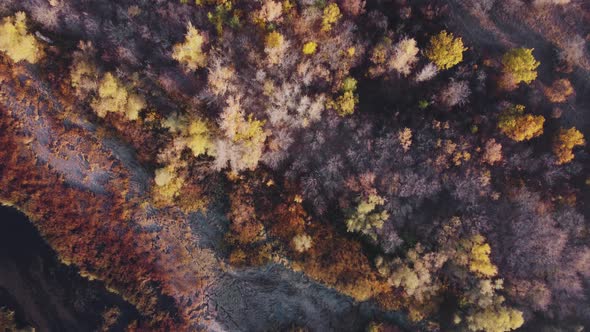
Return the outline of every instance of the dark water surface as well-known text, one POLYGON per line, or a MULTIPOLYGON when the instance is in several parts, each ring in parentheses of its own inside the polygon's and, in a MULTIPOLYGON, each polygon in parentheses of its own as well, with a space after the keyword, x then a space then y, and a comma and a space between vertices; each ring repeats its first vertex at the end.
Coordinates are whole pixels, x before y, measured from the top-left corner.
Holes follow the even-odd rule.
POLYGON ((116 322, 109 330, 116 331, 123 330, 130 322, 139 318, 137 311, 119 296, 107 291, 102 282, 89 281, 79 275, 75 267, 67 266, 58 261, 55 253, 39 234, 37 230, 24 214, 13 208, 0 205, 0 307, 6 307, 16 312, 17 322, 24 326, 29 325, 40 331, 95 331, 103 325, 103 313, 110 308, 116 308, 121 312, 116 322))

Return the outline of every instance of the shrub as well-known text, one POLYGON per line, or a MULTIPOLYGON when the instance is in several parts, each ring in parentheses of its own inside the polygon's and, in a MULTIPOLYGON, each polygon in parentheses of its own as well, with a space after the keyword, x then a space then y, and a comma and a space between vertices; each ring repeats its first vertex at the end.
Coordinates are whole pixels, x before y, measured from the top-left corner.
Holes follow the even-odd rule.
POLYGON ((189 24, 184 43, 179 43, 174 46, 172 57, 184 66, 189 70, 195 70, 206 66, 207 60, 207 56, 202 49, 205 42, 205 38, 203 34, 198 31, 190 22, 189 24))
POLYGON ((336 3, 331 3, 331 4, 324 8, 322 19, 322 31, 326 31, 326 32, 331 30, 334 23, 336 23, 342 16, 342 15, 338 6, 336 3))
POLYGON ((528 114, 524 114, 525 107, 522 105, 516 105, 511 107, 510 107, 501 114, 499 120, 498 127, 502 133, 516 141, 528 140, 543 134, 544 117, 540 115, 536 116, 528 114))
POLYGON ((463 53, 466 49, 461 38, 455 38, 453 34, 446 31, 442 31, 430 39, 429 45, 425 53, 428 59, 434 63, 439 69, 449 69, 463 60, 463 53))
POLYGON ((529 84, 536 79, 537 75, 536 69, 540 64, 534 57, 532 53, 534 49, 516 48, 510 50, 502 57, 503 72, 509 76, 514 84, 522 82, 529 84))
POLYGON ((33 35, 27 33, 26 20, 26 14, 23 12, 18 12, 12 17, 7 17, 2 20, 2 24, 0 26, 0 50, 10 57, 14 62, 18 62, 24 60, 34 64, 41 59, 43 55, 42 47, 37 41, 33 35))
POLYGON ((568 129, 560 129, 554 141, 553 147, 553 151, 557 158, 557 164, 563 164, 568 163, 575 158, 572 151, 574 147, 584 145, 585 143, 583 134, 574 127, 568 129))

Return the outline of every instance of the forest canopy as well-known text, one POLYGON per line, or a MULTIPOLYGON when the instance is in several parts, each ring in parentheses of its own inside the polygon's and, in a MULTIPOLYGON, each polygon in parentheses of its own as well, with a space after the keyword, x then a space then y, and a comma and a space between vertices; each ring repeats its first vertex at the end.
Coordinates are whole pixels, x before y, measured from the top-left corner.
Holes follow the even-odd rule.
MULTIPOLYGON (((590 228, 587 203, 590 183, 588 146, 590 70, 588 6, 575 1, 435 1, 289 0, 25 1, 7 0, 0 4, 0 185, 0 199, 25 210, 62 261, 76 266, 84 277, 99 280, 138 310, 141 319, 125 323, 105 310, 105 322, 132 331, 246 330, 261 331, 369 330, 374 331, 580 331, 590 326, 590 228)), ((0 316, 13 320, 12 308, 5 309, 0 316)))

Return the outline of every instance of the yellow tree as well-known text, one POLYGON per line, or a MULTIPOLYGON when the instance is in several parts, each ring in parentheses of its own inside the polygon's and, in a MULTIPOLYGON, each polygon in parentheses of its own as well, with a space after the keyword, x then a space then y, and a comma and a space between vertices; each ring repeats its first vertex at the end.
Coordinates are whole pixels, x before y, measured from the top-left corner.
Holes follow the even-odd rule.
POLYGON ((10 57, 14 62, 18 62, 24 60, 31 63, 35 63, 42 58, 43 54, 42 46, 37 41, 33 35, 27 33, 26 20, 26 14, 23 12, 17 12, 14 17, 5 17, 0 25, 0 50, 10 57))
POLYGON ((265 38, 265 47, 270 49, 279 48, 283 45, 284 39, 283 35, 276 31, 271 31, 265 38))
POLYGON ((553 151, 557 158, 557 164, 563 164, 568 163, 575 158, 572 151, 575 146, 580 146, 585 144, 584 135, 574 127, 573 127, 569 129, 560 129, 554 141, 553 147, 553 151))
POLYGON ((228 104, 221 116, 220 127, 225 137, 217 141, 216 154, 216 168, 221 169, 226 167, 229 161, 232 170, 237 172, 245 169, 254 170, 257 166, 263 152, 264 146, 268 133, 264 129, 265 121, 255 119, 252 114, 246 115, 237 99, 229 99, 228 104))
POLYGON ((265 52, 268 57, 268 61, 272 64, 279 64, 284 57, 284 54, 288 47, 288 43, 285 39, 283 35, 277 31, 272 31, 266 35, 264 42, 265 42, 265 52))
POLYGON ((336 3, 331 3, 331 4, 325 7, 323 12, 322 21, 322 31, 330 31, 332 28, 333 24, 335 24, 342 16, 342 15, 338 6, 336 3))
POLYGON ((498 127, 502 133, 514 140, 517 141, 529 140, 542 134, 545 117, 538 115, 524 114, 525 107, 522 105, 516 105, 507 109, 500 115, 499 120, 498 127))
POLYGON ((358 97, 356 94, 357 80, 351 77, 347 77, 344 81, 342 85, 342 95, 338 96, 336 100, 328 102, 327 106, 330 108, 335 109, 340 116, 343 117, 353 114, 355 110, 356 105, 358 101, 358 97))
POLYGON ((146 107, 145 99, 140 95, 130 92, 128 87, 119 81, 115 76, 110 73, 106 73, 99 84, 98 91, 98 97, 94 99, 91 105, 96 114, 100 117, 105 117, 110 112, 122 113, 130 120, 137 120, 140 111, 146 107))
POLYGON ((453 34, 443 30, 438 34, 432 37, 431 38, 425 53, 428 59, 434 63, 439 69, 449 69, 463 60, 463 52, 468 49, 464 47, 462 39, 459 37, 455 38, 453 34))
POLYGON ((302 50, 303 54, 307 55, 311 55, 315 53, 317 48, 317 43, 312 41, 308 42, 306 42, 303 46, 302 50))
POLYGON ((187 32, 185 36, 185 42, 176 44, 173 48, 172 58, 184 65, 189 70, 195 70, 204 67, 207 61, 207 56, 203 50, 203 46, 205 42, 205 38, 203 34, 198 31, 191 23, 189 23, 187 32))
POLYGON ((377 212, 376 210, 378 206, 382 206, 385 202, 383 198, 377 195, 370 195, 367 200, 361 200, 355 210, 351 212, 349 216, 346 220, 347 230, 349 232, 359 232, 376 239, 375 229, 381 229, 385 221, 389 218, 389 214, 385 211, 377 212))
POLYGON ((188 125, 186 138, 186 144, 192 152, 195 157, 206 154, 212 157, 215 153, 214 152, 213 136, 210 128, 211 126, 208 122, 199 118, 197 118, 188 125))
POLYGON ((470 271, 474 272, 486 277, 491 277, 497 274, 497 269, 495 265, 490 261, 491 247, 485 241, 484 237, 480 235, 476 235, 471 239, 470 262, 469 267, 470 271))
POLYGON ((503 70, 505 74, 509 76, 511 81, 515 84, 522 82, 529 84, 536 79, 537 75, 536 69, 540 64, 540 62, 536 61, 532 53, 534 49, 519 48, 515 48, 510 50, 503 56, 502 60, 503 70))
POLYGON ((470 331, 501 332, 516 330, 518 328, 523 325, 524 321, 523 314, 518 310, 512 308, 501 306, 491 306, 475 313, 467 317, 467 325, 470 331))
POLYGON ((169 165, 165 167, 160 168, 155 171, 155 176, 154 181, 156 185, 154 188, 154 197, 157 203, 164 204, 172 204, 174 200, 179 194, 185 179, 179 176, 173 165, 169 165))

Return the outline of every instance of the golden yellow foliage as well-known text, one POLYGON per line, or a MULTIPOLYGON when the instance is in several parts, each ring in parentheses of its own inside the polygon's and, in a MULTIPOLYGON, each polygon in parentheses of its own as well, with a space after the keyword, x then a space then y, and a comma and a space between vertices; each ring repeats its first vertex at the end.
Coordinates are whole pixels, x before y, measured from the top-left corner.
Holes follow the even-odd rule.
POLYGON ((356 51, 355 47, 350 47, 345 51, 347 52, 345 52, 348 57, 353 57, 355 55, 356 51))
POLYGON ((271 31, 265 38, 265 47, 271 49, 275 48, 279 48, 283 45, 284 39, 283 35, 276 31, 271 31))
POLYGON ((343 117, 353 114, 355 110, 356 105, 358 101, 358 97, 355 92, 357 84, 357 81, 351 77, 347 77, 344 81, 342 85, 342 95, 338 96, 336 100, 327 102, 327 107, 336 110, 339 115, 343 117))
POLYGON ((162 202, 167 204, 171 204, 176 196, 177 197, 182 187, 183 181, 181 178, 177 176, 176 172, 172 166, 168 166, 163 168, 157 169, 155 173, 155 183, 156 185, 154 194, 155 194, 156 201, 162 202))
POLYGON ((34 64, 43 57, 43 52, 41 44, 37 42, 37 41, 33 35, 27 33, 26 20, 26 14, 23 12, 18 12, 12 17, 5 17, 0 26, 0 50, 10 57, 14 62, 18 62, 24 60, 34 64))
POLYGON ((453 34, 443 30, 438 34, 432 37, 425 53, 428 59, 434 63, 439 69, 449 69, 463 60, 463 52, 468 49, 464 47, 461 37, 455 38, 453 34))
POLYGON ((302 50, 303 54, 307 55, 311 55, 315 53, 317 48, 317 43, 312 41, 305 43, 302 50))
POLYGON ((127 103, 128 95, 127 91, 117 78, 114 77, 111 73, 107 73, 103 78, 100 83, 98 91, 99 97, 100 97, 94 105, 95 110, 100 117, 104 117, 109 112, 116 110, 123 109, 127 103))
POLYGON ((568 163, 575 158, 572 151, 575 146, 580 146, 585 144, 584 136, 581 132, 574 127, 568 129, 560 129, 556 138, 553 145, 553 151, 557 158, 557 164, 563 164, 568 163))
POLYGON ((502 58, 503 70, 506 74, 509 74, 513 83, 517 84, 521 82, 528 84, 535 80, 537 76, 536 68, 540 65, 540 62, 536 61, 532 53, 534 49, 519 48, 515 48, 508 51, 502 58))
POLYGON ((543 133, 543 126, 545 121, 544 117, 540 115, 536 116, 529 114, 524 114, 525 107, 522 105, 516 105, 509 108, 502 113, 499 118, 498 128, 503 133, 515 141, 521 141, 530 139, 538 136, 543 133))
POLYGON ((272 31, 266 35, 265 40, 265 52, 268 57, 268 61, 272 64, 276 64, 280 63, 284 56, 285 51, 288 47, 288 43, 282 34, 276 31, 272 31))
POLYGON ((188 129, 187 145, 190 149, 195 157, 197 156, 206 154, 211 156, 214 155, 214 149, 213 138, 211 134, 210 126, 207 122, 199 118, 195 119, 189 124, 188 129))
POLYGON ((350 91, 346 91, 340 96, 339 96, 335 102, 335 107, 339 115, 343 117, 350 115, 354 113, 355 108, 358 98, 354 94, 354 93, 350 91))
POLYGON ((184 43, 179 43, 174 46, 172 57, 183 65, 189 70, 195 70, 206 66, 207 60, 207 56, 202 49, 205 42, 204 35, 199 32, 190 22, 189 24, 184 43))
POLYGON ((383 198, 377 195, 370 195, 367 200, 361 200, 355 210, 351 212, 349 216, 346 220, 347 232, 359 232, 376 239, 375 229, 380 229, 389 217, 389 215, 386 211, 376 212, 377 207, 382 205, 386 202, 383 198))
POLYGON ((146 107, 146 103, 144 98, 137 94, 133 93, 129 93, 127 101, 125 108, 125 114, 129 120, 137 120, 139 116, 139 112, 146 107))
POLYGON ((131 93, 128 88, 121 83, 115 76, 110 73, 105 74, 98 87, 98 98, 95 98, 91 104, 92 108, 99 117, 105 117, 108 112, 124 113, 128 120, 137 120, 140 111, 147 106, 143 97, 137 94, 131 93))
POLYGON ((334 23, 336 23, 342 16, 342 15, 338 6, 336 3, 332 3, 330 4, 324 8, 322 19, 322 31, 326 31, 326 32, 331 30, 334 23))
POLYGON ((235 136, 233 137, 234 141, 240 141, 245 142, 249 145, 253 145, 256 146, 263 137, 265 138, 263 127, 265 122, 263 121, 254 119, 252 115, 250 114, 247 119, 247 121, 241 122, 241 125, 239 126, 235 136))
MULTIPOLYGON (((233 146, 233 152, 229 160, 232 166, 233 170, 238 171, 246 168, 252 170, 256 168, 262 154, 267 135, 264 129, 265 121, 254 119, 252 115, 246 116, 238 103, 231 102, 222 115, 221 128, 230 142, 226 142, 233 146)), ((224 154, 227 158, 229 154, 224 154)))
POLYGON ((523 314, 518 310, 501 306, 499 307, 489 307, 473 314, 467 317, 467 325, 470 331, 498 332, 502 332, 514 330, 523 325, 524 321, 523 314))
POLYGON ((473 272, 477 273, 485 277, 491 277, 497 274, 497 268, 491 261, 489 256, 491 253, 491 249, 489 244, 485 243, 485 239, 480 235, 476 235, 471 239, 472 243, 470 260, 469 269, 473 272))

